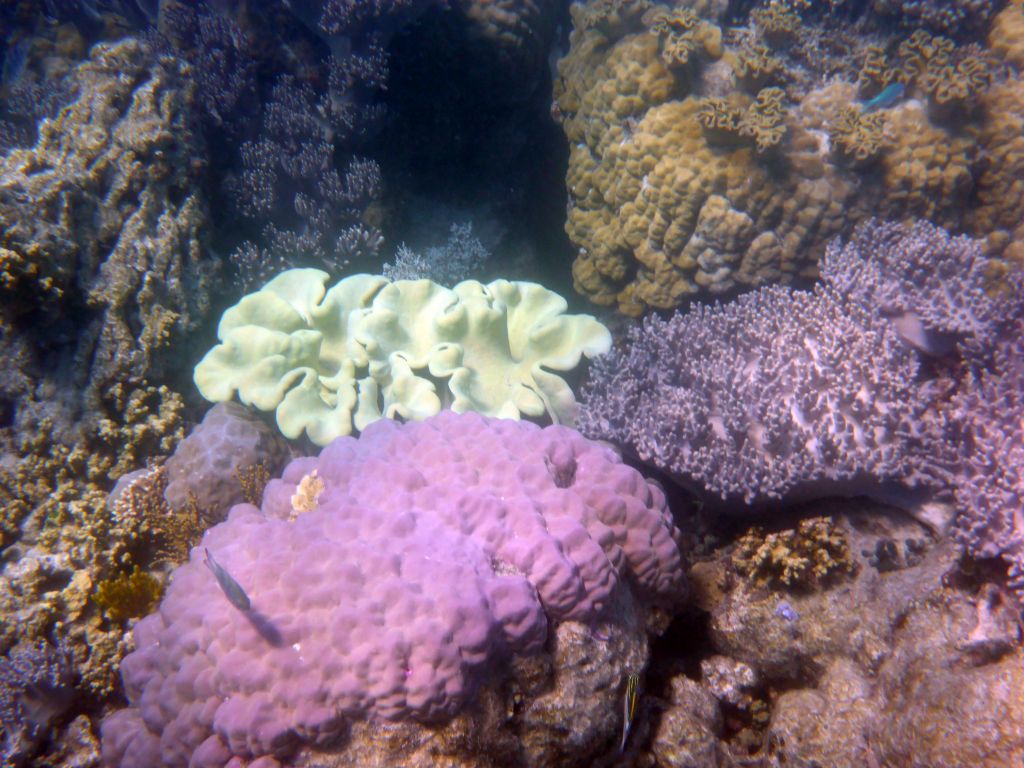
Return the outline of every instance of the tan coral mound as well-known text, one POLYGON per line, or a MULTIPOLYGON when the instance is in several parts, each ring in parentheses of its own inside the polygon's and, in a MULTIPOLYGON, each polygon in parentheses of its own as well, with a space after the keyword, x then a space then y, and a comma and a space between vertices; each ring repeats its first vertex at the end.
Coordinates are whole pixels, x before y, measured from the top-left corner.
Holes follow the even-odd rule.
POLYGON ((641 31, 611 46, 601 33, 593 29, 574 35, 573 50, 561 64, 556 106, 571 145, 567 182, 570 200, 566 230, 580 249, 572 271, 577 289, 599 304, 614 305, 624 314, 637 315, 649 308, 669 309, 694 298, 770 282, 790 282, 797 274, 814 275, 817 258, 828 239, 839 231, 852 186, 841 170, 822 160, 822 141, 800 115, 786 110, 781 89, 764 88, 754 97, 737 92, 722 104, 688 95, 687 81, 678 79, 661 61, 656 36, 641 31), (708 114, 721 106, 721 116, 708 114))

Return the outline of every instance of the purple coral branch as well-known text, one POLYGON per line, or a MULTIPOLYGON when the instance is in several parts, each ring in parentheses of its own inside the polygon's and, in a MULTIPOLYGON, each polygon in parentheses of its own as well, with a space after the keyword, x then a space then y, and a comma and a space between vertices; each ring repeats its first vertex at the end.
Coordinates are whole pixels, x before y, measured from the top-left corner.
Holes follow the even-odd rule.
POLYGON ((910 225, 870 222, 858 228, 847 244, 833 243, 821 268, 823 283, 810 292, 771 287, 742 297, 730 305, 701 306, 667 320, 651 317, 633 331, 623 348, 596 362, 584 394, 580 425, 585 434, 621 442, 646 460, 722 499, 752 503, 816 489, 836 493, 842 483, 896 483, 906 488, 945 488, 951 481, 956 464, 948 415, 939 407, 952 382, 926 378, 918 351, 943 352, 959 340, 981 348, 993 338, 1010 304, 985 293, 987 262, 977 241, 950 235, 925 221, 910 225))

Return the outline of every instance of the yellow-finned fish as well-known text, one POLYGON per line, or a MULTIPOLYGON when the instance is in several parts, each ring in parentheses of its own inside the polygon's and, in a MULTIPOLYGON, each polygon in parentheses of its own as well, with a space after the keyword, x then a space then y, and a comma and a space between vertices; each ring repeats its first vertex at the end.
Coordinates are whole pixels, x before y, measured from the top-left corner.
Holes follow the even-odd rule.
POLYGON ((620 752, 624 751, 625 747, 636 711, 639 697, 639 675, 635 674, 630 674, 627 680, 623 703, 623 727, 620 748, 620 752))

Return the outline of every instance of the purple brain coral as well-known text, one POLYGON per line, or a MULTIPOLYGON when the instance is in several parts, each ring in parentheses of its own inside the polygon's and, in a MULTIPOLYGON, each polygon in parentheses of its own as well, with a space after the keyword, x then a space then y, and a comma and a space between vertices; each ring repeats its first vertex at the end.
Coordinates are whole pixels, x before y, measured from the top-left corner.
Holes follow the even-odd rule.
POLYGON ((135 626, 135 650, 123 661, 123 677, 131 706, 112 715, 103 725, 103 758, 114 767, 223 766, 251 758, 273 766, 302 746, 326 743, 354 719, 438 721, 450 716, 469 700, 497 659, 540 650, 551 622, 595 620, 620 585, 628 585, 642 601, 668 605, 680 597, 684 584, 675 530, 662 493, 605 446, 590 442, 571 429, 446 412, 421 423, 376 422, 358 438, 340 438, 314 458, 295 459, 266 489, 262 510, 244 503, 233 508, 227 521, 210 529, 189 562, 176 571, 159 610, 135 626), (252 600, 248 613, 235 608, 202 560, 207 548, 252 600))

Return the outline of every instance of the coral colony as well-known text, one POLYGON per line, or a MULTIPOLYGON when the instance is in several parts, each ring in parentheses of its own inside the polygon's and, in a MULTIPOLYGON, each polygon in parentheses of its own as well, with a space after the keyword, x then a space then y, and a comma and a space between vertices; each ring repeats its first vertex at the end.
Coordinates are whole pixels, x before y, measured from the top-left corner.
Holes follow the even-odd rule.
POLYGON ((244 4, 175 0, 16 0, 0 6, 0 766, 15 768, 321 768, 328 766, 583 768, 596 765, 1006 768, 1024 757, 1024 0, 273 0, 244 4))

